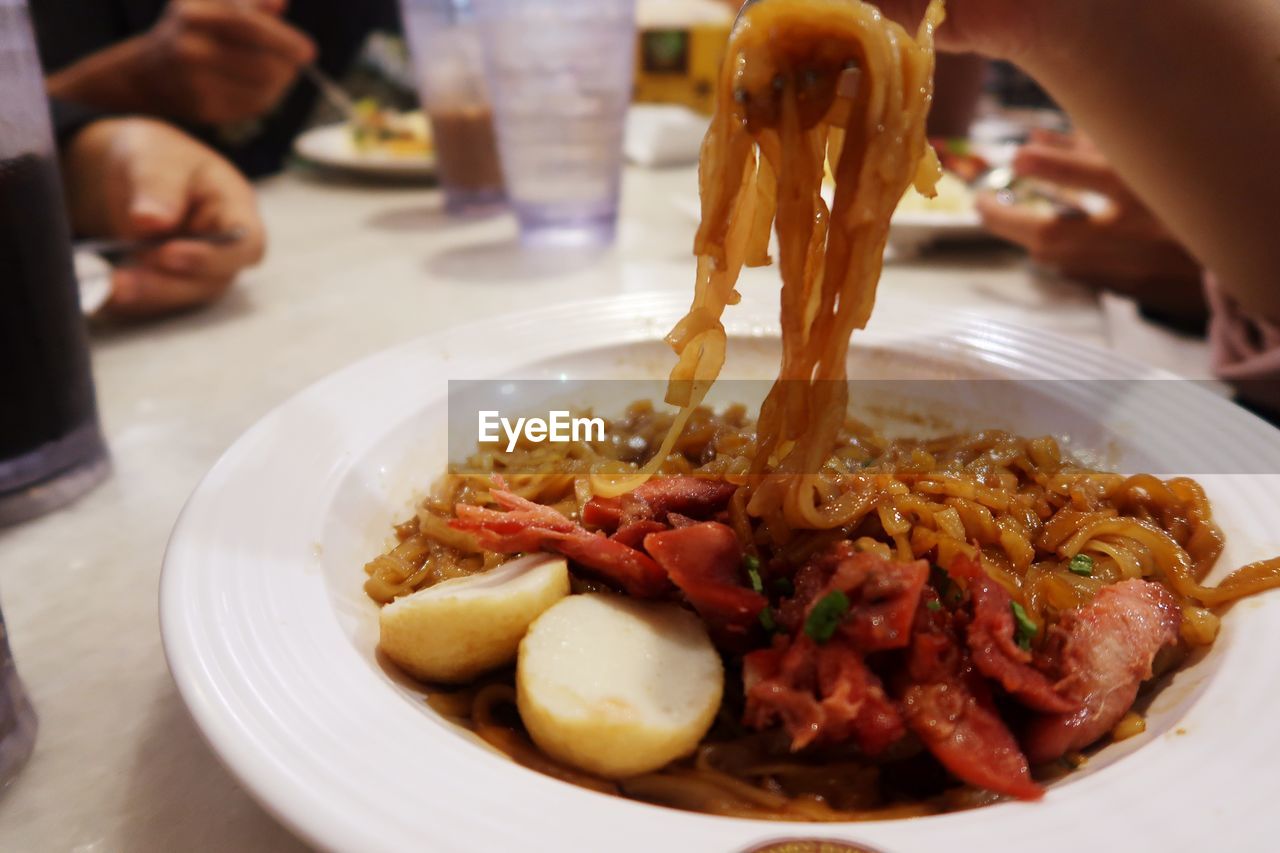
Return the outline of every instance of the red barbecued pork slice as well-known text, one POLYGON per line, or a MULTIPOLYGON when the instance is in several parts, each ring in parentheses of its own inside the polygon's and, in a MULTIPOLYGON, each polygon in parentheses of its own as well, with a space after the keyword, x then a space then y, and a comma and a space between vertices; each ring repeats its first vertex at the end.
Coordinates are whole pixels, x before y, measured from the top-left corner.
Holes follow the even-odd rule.
MULTIPOLYGON (((900 699, 907 724, 939 762, 956 777, 975 786, 1024 799, 1039 799, 1044 790, 1030 778, 1028 761, 994 705, 989 688, 967 658, 954 633, 950 614, 944 609, 930 611, 923 606, 917 618, 903 680, 905 685, 900 699)), ((937 601, 930 592, 926 600, 937 601)))
POLYGON ((1089 746, 1113 728, 1134 703, 1140 684, 1152 675, 1152 662, 1159 650, 1177 641, 1182 614, 1174 595, 1159 583, 1133 579, 1102 588, 1088 606, 1064 614, 1055 630, 1063 632, 1059 664, 1064 675, 1057 685, 1057 690, 1080 705, 1078 711, 1040 716, 1027 725, 1022 741, 1032 762, 1052 761, 1067 752, 1089 746))
POLYGON ((851 553, 840 560, 831 579, 828 589, 844 592, 850 601, 849 614, 837 631, 863 653, 906 647, 910 640, 911 628, 929 572, 928 562, 921 560, 906 562, 892 562, 870 553, 851 553))
POLYGON ((645 537, 650 534, 667 530, 667 525, 653 520, 643 520, 630 523, 618 528, 609 538, 626 546, 637 549, 641 548, 645 537))
POLYGON ((456 518, 450 522, 452 527, 472 533, 481 547, 500 553, 520 553, 546 551, 559 553, 617 585, 630 594, 639 597, 655 597, 670 588, 665 571, 643 552, 600 534, 587 531, 554 509, 523 498, 499 486, 490 490, 491 496, 506 512, 465 504, 455 506, 456 518))
POLYGON ((1014 639, 1015 627, 1011 606, 1012 600, 1007 591, 970 558, 962 557, 954 562, 950 574, 968 579, 969 594, 972 604, 972 617, 966 629, 966 640, 974 666, 980 673, 997 682, 1011 695, 1024 705, 1035 710, 1054 713, 1064 713, 1078 710, 1079 704, 1057 692, 1050 677, 1032 666, 1032 652, 1019 646, 1014 639))
POLYGON ((926 561, 893 562, 868 552, 858 552, 850 542, 839 542, 813 558, 796 572, 794 597, 780 606, 780 620, 789 631, 798 631, 814 605, 835 590, 844 593, 851 606, 837 629, 838 635, 846 638, 859 650, 866 653, 906 647, 910 639, 911 627, 929 571, 926 561))
POLYGON ((906 734, 898 709, 885 692, 879 678, 866 667, 859 652, 839 637, 820 645, 804 634, 793 640, 779 638, 773 647, 746 654, 743 664, 746 703, 744 723, 751 728, 764 729, 779 722, 791 737, 793 752, 815 743, 836 744, 853 739, 867 755, 877 755, 906 734))
POLYGON ((631 492, 614 498, 594 497, 585 504, 582 515, 584 524, 610 530, 641 520, 665 521, 667 514, 672 512, 704 521, 726 507, 737 486, 722 480, 679 476, 652 478, 631 492))
POLYGON ((795 637, 776 640, 773 648, 750 653, 744 660, 744 682, 746 690, 746 725, 760 729, 780 721, 792 739, 792 749, 799 750, 812 743, 836 744, 852 739, 868 755, 879 754, 906 734, 897 704, 887 695, 879 677, 867 666, 864 655, 907 647, 929 569, 924 561, 898 563, 856 550, 850 542, 840 542, 815 557, 795 574, 795 595, 780 608, 784 626, 795 637), (843 593, 848 605, 827 637, 808 635, 805 624, 819 603, 835 592, 843 593))
POLYGON ((736 535, 730 527, 716 522, 702 522, 659 532, 649 533, 643 540, 644 548, 683 593, 688 601, 717 634, 744 636, 759 624, 760 614, 768 603, 764 596, 743 585, 742 551, 736 535))

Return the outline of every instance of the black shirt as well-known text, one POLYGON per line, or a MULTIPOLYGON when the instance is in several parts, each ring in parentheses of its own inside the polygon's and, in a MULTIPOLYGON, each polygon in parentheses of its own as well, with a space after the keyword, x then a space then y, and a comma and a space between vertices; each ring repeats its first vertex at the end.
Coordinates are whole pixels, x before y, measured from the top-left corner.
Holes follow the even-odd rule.
MULTIPOLYGON (((52 73, 106 47, 147 30, 159 19, 167 0, 30 0, 31 12, 45 73, 52 73)), ((318 65, 332 76, 344 75, 369 34, 376 29, 399 30, 399 21, 395 0, 291 0, 284 18, 297 28, 307 33, 318 46, 318 65)), ((279 171, 296 135, 303 129, 318 95, 306 79, 300 79, 272 113, 265 117, 258 132, 242 142, 230 143, 220 137, 215 128, 186 126, 187 130, 222 151, 250 177, 279 171)))

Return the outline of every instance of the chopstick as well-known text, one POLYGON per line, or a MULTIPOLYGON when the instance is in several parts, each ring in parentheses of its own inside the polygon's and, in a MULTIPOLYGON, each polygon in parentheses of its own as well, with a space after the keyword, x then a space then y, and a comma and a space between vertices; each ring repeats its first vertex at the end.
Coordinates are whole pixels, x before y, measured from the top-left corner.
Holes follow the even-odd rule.
POLYGON ((355 110, 354 102, 344 89, 330 76, 313 62, 301 67, 301 71, 314 86, 325 100, 347 118, 351 118, 355 110))
POLYGON ((157 248, 173 241, 193 241, 215 246, 224 246, 236 243, 245 236, 245 229, 237 227, 223 231, 196 233, 172 232, 141 238, 106 238, 75 241, 72 248, 77 252, 84 252, 98 255, 107 259, 121 258, 157 248))

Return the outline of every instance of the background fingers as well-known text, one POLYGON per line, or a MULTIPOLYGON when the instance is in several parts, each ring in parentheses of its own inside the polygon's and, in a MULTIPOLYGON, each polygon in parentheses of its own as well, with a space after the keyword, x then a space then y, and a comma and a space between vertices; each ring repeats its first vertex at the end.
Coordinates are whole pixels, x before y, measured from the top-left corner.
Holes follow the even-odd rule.
POLYGON ((113 293, 105 309, 116 316, 145 317, 197 306, 211 301, 222 295, 230 285, 230 280, 185 277, 146 267, 132 266, 118 269, 113 275, 113 293))
POLYGON ((1018 150, 1013 161, 1014 170, 1019 176, 1039 178, 1068 187, 1098 192, 1113 197, 1122 192, 1123 188, 1111 167, 1099 157, 1088 156, 1071 149, 1065 149, 1038 143, 1029 143, 1018 150))

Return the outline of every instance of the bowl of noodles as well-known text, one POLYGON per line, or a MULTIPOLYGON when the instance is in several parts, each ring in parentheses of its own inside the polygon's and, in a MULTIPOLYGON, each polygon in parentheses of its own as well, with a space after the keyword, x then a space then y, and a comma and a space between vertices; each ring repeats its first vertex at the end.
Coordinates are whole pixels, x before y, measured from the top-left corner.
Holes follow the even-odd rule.
POLYGON ((897 851, 989 847, 991 828, 1063 851, 1141 834, 1150 847, 1211 843, 1216 824, 1179 821, 1208 795, 1243 835, 1271 837, 1253 765, 1280 755, 1278 733, 1247 724, 1274 696, 1265 651, 1280 639, 1274 517, 1280 446, 1274 429, 1199 387, 1053 336, 916 308, 871 316, 891 215, 907 186, 931 193, 939 168, 924 136, 940 2, 911 34, 867 5, 831 0, 773 0, 750 7, 735 28, 703 154, 693 302, 655 296, 563 306, 428 338, 359 363, 300 394, 245 435, 197 489, 173 532, 162 583, 162 628, 172 672, 198 723, 233 770, 283 820, 320 846, 348 849, 600 848, 758 849, 779 838, 897 851), (781 298, 744 305, 736 284, 742 267, 766 265, 776 229, 781 298), (445 354, 483 335, 504 341, 459 365, 445 354), (635 385, 665 372, 665 387, 628 401, 635 385), (830 206, 821 191, 828 158, 837 182, 830 206), (573 422, 557 439, 557 412, 573 422), (1194 775, 1198 787, 1161 784, 1194 775))

